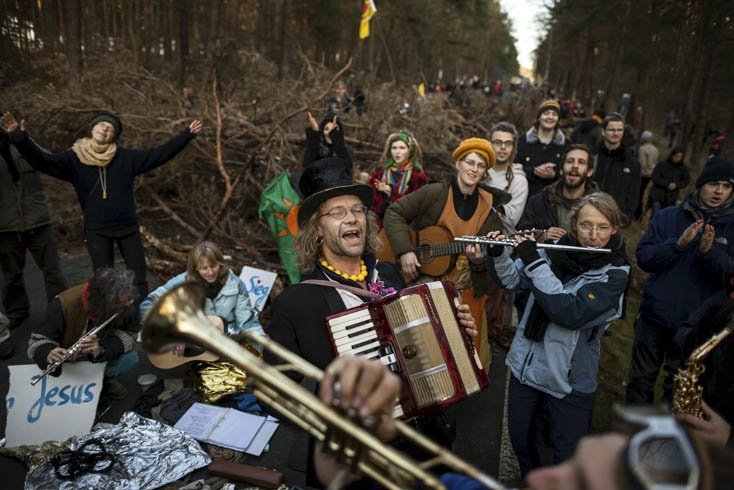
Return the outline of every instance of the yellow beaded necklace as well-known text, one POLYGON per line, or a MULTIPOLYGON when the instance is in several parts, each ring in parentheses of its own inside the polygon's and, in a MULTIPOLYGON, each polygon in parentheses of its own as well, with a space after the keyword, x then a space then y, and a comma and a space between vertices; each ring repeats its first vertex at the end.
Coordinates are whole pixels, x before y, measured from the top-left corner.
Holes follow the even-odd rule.
POLYGON ((330 264, 323 258, 320 260, 320 264, 329 270, 342 277, 345 279, 350 280, 357 282, 361 282, 364 281, 368 274, 366 265, 363 260, 360 260, 360 266, 361 272, 358 274, 351 274, 342 272, 330 264))

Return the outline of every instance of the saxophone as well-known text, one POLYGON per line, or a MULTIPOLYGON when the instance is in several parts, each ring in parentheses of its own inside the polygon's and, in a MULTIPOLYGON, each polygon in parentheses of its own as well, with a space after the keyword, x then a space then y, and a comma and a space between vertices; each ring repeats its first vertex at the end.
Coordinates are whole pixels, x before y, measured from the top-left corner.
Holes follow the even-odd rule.
POLYGON ((674 378, 674 388, 672 406, 673 414, 690 414, 703 419, 702 403, 703 399, 703 386, 699 383, 705 370, 703 362, 710 352, 734 331, 733 327, 727 326, 693 351, 686 362, 686 366, 678 370, 674 378))

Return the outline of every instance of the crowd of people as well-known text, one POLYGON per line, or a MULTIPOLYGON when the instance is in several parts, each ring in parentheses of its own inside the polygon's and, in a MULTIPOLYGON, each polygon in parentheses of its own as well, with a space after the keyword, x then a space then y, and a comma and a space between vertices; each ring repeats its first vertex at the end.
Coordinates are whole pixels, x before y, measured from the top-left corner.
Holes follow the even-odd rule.
MULTIPOLYGON (((631 404, 651 405, 660 368, 665 366, 664 401, 673 399, 673 375, 696 346, 732 320, 734 300, 727 287, 734 272, 734 163, 712 155, 686 195, 691 178, 683 149, 675 147, 662 162, 650 131, 643 132, 639 149, 625 144, 625 119, 621 114, 597 112, 568 135, 560 126, 563 105, 553 97, 539 102, 534 124, 522 133, 508 121, 497 122, 487 134, 463 139, 453 151, 450 172, 430 182, 417 137, 408 129, 397 130, 386 137, 383 154, 364 183, 355 182, 355 164, 345 142, 343 115, 356 105, 341 84, 320 122, 309 112, 302 171, 295 180, 300 202, 294 250, 302 281, 285 289, 271 304, 269 321, 264 328, 249 300, 246 285, 228 266, 219 245, 209 242, 193 244, 185 270, 149 294, 133 186, 135 177, 170 161, 203 129, 198 119, 164 145, 145 150, 118 147, 123 122, 108 111, 96 114, 89 122, 90 134, 62 153, 50 154, 29 137, 24 123, 6 112, 0 120, 0 242, 4 314, 0 319, 0 358, 14 356, 10 331, 23 323, 29 310, 22 274, 27 249, 43 273, 49 304, 43 322, 33 330, 26 355, 42 369, 67 359, 70 347, 88 330, 110 319, 111 327, 87 339, 72 360, 107 361, 104 390, 113 400, 126 397, 126 389, 114 379, 137 364, 136 338, 143 316, 164 293, 185 282, 199 283, 205 294, 204 313, 214 325, 239 342, 246 331, 267 336, 327 372, 327 380, 339 381, 338 391, 330 381, 318 391, 324 402, 353 407, 362 417, 391 413, 401 383, 380 363, 335 356, 323 319, 416 284, 441 280, 451 282, 459 292, 458 321, 485 373, 492 369, 491 345, 507 327, 507 309, 513 297, 518 319, 505 361, 510 371, 507 398, 508 433, 523 476, 535 488, 552 488, 567 477, 594 488, 597 478, 616 478, 622 447, 640 444, 635 435, 582 440, 590 433, 603 337, 614 320, 624 317, 631 270, 625 239, 626 230, 650 208, 650 222, 635 251, 638 266, 648 274, 636 324, 626 401, 631 404), (84 215, 85 239, 94 270, 92 279, 70 288, 64 277, 39 172, 72 184, 84 215), (432 270, 418 244, 445 245, 460 236, 486 237, 494 243, 464 245, 441 270, 432 270), (613 469, 597 475, 588 472, 591 454, 604 453, 613 469), (115 244, 124 258, 126 270, 113 269, 115 244), (393 256, 380 255, 385 244, 393 256)), ((669 421, 681 433, 680 444, 695 444, 697 454, 704 454, 699 438, 730 446, 734 411, 727 395, 734 387, 724 356, 706 364, 711 381, 704 385, 705 418, 682 418, 687 429, 669 421)), ((451 418, 439 409, 414 421, 419 430, 442 445, 452 447, 451 418)), ((316 486, 333 478, 338 468, 311 440, 307 446, 308 484, 316 486)), ((624 475, 645 486, 643 457, 626 459, 624 475)), ((386 417, 375 432, 387 444, 400 444, 386 417)), ((182 343, 173 348, 175 358, 193 358, 202 350, 182 343)), ((650 418, 631 411, 630 420, 655 427, 650 418)), ((266 350, 265 362, 280 362, 266 350)), ((730 352, 731 344, 723 344, 720 352, 730 352)))

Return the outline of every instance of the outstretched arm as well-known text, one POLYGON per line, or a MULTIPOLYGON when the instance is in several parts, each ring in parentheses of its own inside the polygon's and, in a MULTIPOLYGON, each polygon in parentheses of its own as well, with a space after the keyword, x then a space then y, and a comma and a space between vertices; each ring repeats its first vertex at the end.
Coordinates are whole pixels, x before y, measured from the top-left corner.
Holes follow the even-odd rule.
POLYGON ((72 162, 68 151, 55 154, 45 151, 28 136, 26 130, 25 119, 18 122, 10 112, 5 112, 0 119, 0 128, 8 134, 12 142, 30 165, 36 170, 41 172, 63 180, 70 180, 72 169, 72 162))
POLYGON ((141 174, 162 165, 174 157, 187 146, 186 145, 201 132, 202 124, 200 120, 194 120, 187 129, 167 142, 160 146, 148 149, 126 150, 132 153, 135 176, 141 174))

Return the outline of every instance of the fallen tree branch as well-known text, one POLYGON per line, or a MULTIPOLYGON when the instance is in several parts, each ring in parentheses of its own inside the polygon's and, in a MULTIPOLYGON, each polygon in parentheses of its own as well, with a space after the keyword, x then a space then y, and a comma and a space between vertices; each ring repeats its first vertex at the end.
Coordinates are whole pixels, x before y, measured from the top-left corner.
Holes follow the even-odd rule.
POLYGON ((151 233, 142 225, 140 225, 139 229, 142 236, 147 242, 163 254, 168 257, 184 263, 187 261, 187 254, 176 250, 167 245, 151 233))

